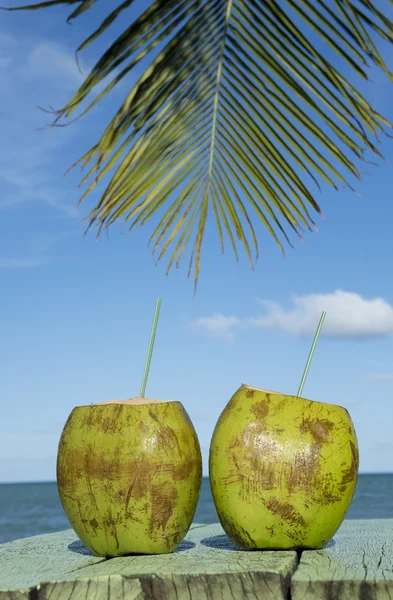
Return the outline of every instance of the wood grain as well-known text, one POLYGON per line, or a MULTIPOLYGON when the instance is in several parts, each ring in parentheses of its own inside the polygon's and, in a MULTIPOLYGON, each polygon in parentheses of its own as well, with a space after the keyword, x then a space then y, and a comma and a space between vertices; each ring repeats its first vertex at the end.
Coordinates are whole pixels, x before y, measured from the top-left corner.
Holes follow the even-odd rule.
POLYGON ((220 525, 202 525, 194 524, 178 549, 172 554, 150 556, 146 555, 130 556, 108 559, 97 558, 89 553, 71 530, 15 541, 0 545, 0 600, 72 600, 95 599, 160 600, 211 600, 242 599, 287 600, 291 577, 297 566, 296 552, 246 551, 235 547, 224 534, 220 525))
POLYGON ((335 536, 325 549, 317 551, 306 551, 302 553, 298 569, 292 578, 291 591, 291 600, 393 600, 393 519, 376 519, 374 520, 348 520, 344 522, 335 536))
POLYGON ((172 554, 150 556, 138 555, 107 559, 93 556, 78 539, 72 530, 18 540, 0 545, 0 600, 165 600, 377 600, 393 600, 393 519, 360 521, 347 520, 324 550, 303 552, 298 566, 296 553, 291 551, 250 551, 239 549, 230 542, 219 524, 207 525, 193 524, 179 548, 172 554))

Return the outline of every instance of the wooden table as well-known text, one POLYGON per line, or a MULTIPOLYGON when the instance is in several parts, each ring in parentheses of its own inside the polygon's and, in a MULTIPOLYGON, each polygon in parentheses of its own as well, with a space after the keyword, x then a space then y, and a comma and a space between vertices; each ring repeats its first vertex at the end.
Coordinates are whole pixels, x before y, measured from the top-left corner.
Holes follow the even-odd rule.
POLYGON ((291 551, 246 551, 233 546, 219 524, 207 525, 193 524, 181 545, 173 554, 150 556, 131 556, 107 559, 93 556, 78 539, 72 530, 22 539, 0 545, 0 600, 123 600, 241 600, 245 599, 278 600, 393 600, 393 519, 375 520, 346 520, 332 541, 323 550, 298 553, 291 551))

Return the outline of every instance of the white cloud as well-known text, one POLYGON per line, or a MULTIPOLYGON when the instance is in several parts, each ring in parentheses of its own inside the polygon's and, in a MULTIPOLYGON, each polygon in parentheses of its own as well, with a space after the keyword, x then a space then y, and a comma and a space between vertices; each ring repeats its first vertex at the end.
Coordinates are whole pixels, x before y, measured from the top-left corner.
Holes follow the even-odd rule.
POLYGON ((267 301, 260 301, 267 309, 267 315, 247 320, 249 324, 256 327, 275 328, 297 336, 310 336, 314 334, 322 312, 327 312, 321 334, 327 337, 338 338, 356 338, 379 337, 393 334, 393 307, 382 298, 367 299, 358 294, 337 289, 333 294, 313 294, 293 297, 293 307, 286 309, 278 303, 267 301))
MULTIPOLYGON (((22 39, 17 43, 13 36, 0 31, 0 128, 2 132, 2 142, 0 146, 0 184, 1 188, 0 209, 8 209, 32 202, 39 202, 58 210, 65 216, 73 218, 80 216, 75 208, 79 194, 76 187, 71 188, 71 179, 63 180, 63 174, 70 162, 65 162, 62 167, 53 168, 56 155, 73 148, 79 132, 77 124, 70 127, 36 131, 53 120, 53 115, 48 115, 38 110, 37 105, 53 104, 56 108, 62 105, 83 80, 83 76, 79 72, 72 54, 58 44, 49 41, 22 39)), ((76 153, 71 158, 78 158, 76 153)))
POLYGON ((73 55, 57 43, 47 41, 43 41, 34 46, 28 57, 26 64, 21 68, 21 73, 25 77, 33 80, 37 82, 41 79, 47 79, 58 84, 68 87, 73 86, 76 92, 76 87, 82 84, 86 76, 79 71, 76 61, 73 55))
POLYGON ((380 382, 384 381, 387 382, 393 382, 393 372, 388 372, 386 373, 378 373, 372 374, 367 377, 365 381, 368 382, 380 382))
POLYGON ((45 258, 0 258, 0 269, 22 269, 35 268, 48 265, 52 263, 51 259, 45 258))
POLYGON ((52 90, 58 86, 72 88, 80 85, 84 80, 86 75, 80 72, 73 53, 64 46, 56 42, 36 37, 19 40, 8 32, 0 31, 0 66, 6 67, 13 63, 12 75, 13 79, 33 80, 38 82, 46 79, 52 86, 52 90))
MULTIPOLYGON (((48 129, 47 126, 53 122, 55 116, 38 110, 37 106, 60 108, 71 98, 85 78, 89 70, 83 66, 83 74, 79 71, 73 52, 59 43, 34 36, 18 39, 0 29, 0 129, 2 133, 2 142, 0 146, 0 209, 20 208, 22 204, 37 202, 53 208, 69 219, 81 218, 81 214, 76 205, 81 193, 77 188, 80 178, 76 169, 63 179, 65 170, 88 149, 80 138, 79 122, 67 127, 48 129)), ((96 106, 95 112, 96 118, 101 108, 96 106)), ((85 131, 89 122, 88 116, 84 125, 85 131)), ((97 94, 101 88, 97 86, 93 93, 97 94)), ((95 194, 99 191, 98 185, 95 194)))
MULTIPOLYGON (((202 317, 193 322, 195 326, 215 336, 234 340, 234 328, 246 325, 281 330, 291 335, 302 337, 314 335, 323 310, 327 313, 320 335, 333 338, 349 339, 381 337, 393 334, 393 307, 385 300, 379 297, 367 299, 358 294, 341 290, 328 294, 312 294, 292 297, 292 307, 285 309, 280 303, 264 300, 259 301, 266 309, 265 315, 245 319, 217 314, 210 317, 202 317)), ((390 374, 375 377, 381 379, 385 377, 390 380, 390 374)))
POLYGON ((231 316, 227 317, 221 314, 217 314, 210 317, 201 317, 194 322, 195 327, 205 330, 210 334, 216 337, 219 337, 230 340, 234 338, 234 335, 232 329, 240 325, 241 321, 236 317, 231 316))

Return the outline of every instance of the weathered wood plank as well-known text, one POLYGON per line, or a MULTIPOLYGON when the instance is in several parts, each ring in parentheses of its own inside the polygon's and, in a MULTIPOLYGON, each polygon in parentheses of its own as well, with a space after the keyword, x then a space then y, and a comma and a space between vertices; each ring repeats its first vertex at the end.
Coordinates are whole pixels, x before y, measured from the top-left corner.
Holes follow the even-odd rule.
POLYGON ((33 586, 45 580, 46 577, 52 577, 54 573, 59 572, 63 573, 77 571, 78 568, 104 561, 103 557, 95 557, 88 550, 84 549, 84 553, 72 551, 72 545, 80 543, 72 529, 58 533, 41 535, 17 540, 0 545, 0 596, 1 600, 8 598, 16 600, 28 597, 28 590, 33 586), (10 597, 5 595, 7 590, 13 593, 10 597))
POLYGON ((68 600, 99 599, 156 600, 162 599, 191 600, 249 599, 276 600, 287 600, 291 576, 297 566, 297 556, 295 552, 273 552, 245 551, 232 545, 218 524, 205 526, 194 524, 179 548, 173 554, 150 556, 131 556, 108 559, 94 557, 84 547, 71 530, 64 532, 20 540, 0 545, 0 600, 68 600))
POLYGON ((376 519, 374 520, 348 520, 344 522, 332 541, 325 549, 318 551, 303 551, 297 571, 292 578, 291 591, 291 600, 393 600, 393 519, 376 519))
POLYGON ((270 552, 244 551, 232 545, 219 525, 193 525, 181 546, 174 554, 155 556, 130 556, 106 560, 89 554, 72 530, 28 538, 0 545, 0 600, 83 600, 96 599, 158 600, 162 598, 181 600, 216 600, 237 599, 288 600, 290 587, 292 600, 393 600, 393 519, 364 521, 345 521, 333 540, 324 550, 303 552, 298 570, 296 552, 270 552))

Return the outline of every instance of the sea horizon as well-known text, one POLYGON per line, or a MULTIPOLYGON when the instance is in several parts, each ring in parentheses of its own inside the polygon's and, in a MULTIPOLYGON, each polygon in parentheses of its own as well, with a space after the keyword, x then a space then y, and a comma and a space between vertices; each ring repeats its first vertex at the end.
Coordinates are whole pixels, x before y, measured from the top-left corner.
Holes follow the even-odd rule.
MULTIPOLYGON (((38 480, 16 481, 7 481, 1 482, 0 480, 0 485, 24 484, 50 484, 57 483, 56 479, 51 480, 38 480)), ((361 476, 365 475, 370 476, 376 475, 381 476, 392 476, 393 472, 377 471, 371 471, 369 472, 359 472, 358 475, 361 476)), ((204 479, 208 479, 210 475, 203 475, 202 478, 204 479)))
MULTIPOLYGON (((11 541, 25 537, 44 534, 69 529, 70 525, 62 507, 56 481, 52 480, 45 481, 0 482, 0 543, 11 541)), ((393 473, 359 473, 355 494, 345 519, 376 519, 393 518, 393 473)), ((193 522, 206 524, 215 523, 219 521, 212 497, 208 475, 204 475, 202 481, 198 503, 193 522)))

